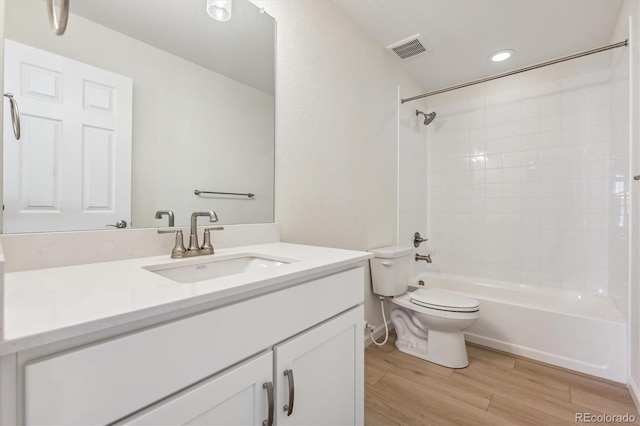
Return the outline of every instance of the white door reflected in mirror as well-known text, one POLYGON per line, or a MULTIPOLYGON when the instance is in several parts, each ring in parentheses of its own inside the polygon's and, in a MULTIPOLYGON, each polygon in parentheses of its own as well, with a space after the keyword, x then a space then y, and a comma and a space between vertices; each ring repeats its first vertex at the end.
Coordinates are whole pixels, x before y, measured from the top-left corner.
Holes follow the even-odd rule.
POLYGON ((123 219, 130 222, 131 215, 132 79, 73 60, 9 40, 5 40, 5 88, 20 97, 22 137, 18 141, 12 133, 10 110, 4 109, 4 233, 99 229, 123 219))

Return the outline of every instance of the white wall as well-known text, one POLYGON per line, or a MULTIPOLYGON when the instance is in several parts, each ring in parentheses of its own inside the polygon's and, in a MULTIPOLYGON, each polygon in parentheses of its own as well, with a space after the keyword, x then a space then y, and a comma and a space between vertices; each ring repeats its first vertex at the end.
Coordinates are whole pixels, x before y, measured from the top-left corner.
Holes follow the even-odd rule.
MULTIPOLYGON (((620 127, 628 124, 630 152, 626 166, 627 171, 626 179, 621 182, 626 185, 623 197, 630 197, 630 207, 627 200, 631 222, 631 244, 629 268, 621 273, 629 273, 629 303, 628 307, 629 359, 628 369, 629 373, 628 384, 636 406, 640 407, 640 260, 640 215, 640 183, 632 180, 631 176, 640 174, 640 143, 638 139, 640 126, 640 2, 633 0, 626 0, 621 11, 617 25, 612 36, 613 42, 628 38, 631 46, 623 53, 619 53, 612 58, 612 67, 613 85, 612 100, 620 101, 629 98, 624 93, 625 89, 629 89, 631 111, 629 118, 624 122, 620 122, 620 127), (629 69, 624 70, 625 62, 632 64, 629 69)), ((619 169, 625 170, 625 165, 618 164, 619 169)), ((617 107, 613 108, 612 115, 617 112, 617 107)), ((622 145, 622 140, 615 143, 622 145)))
MULTIPOLYGON (((253 2, 277 19, 276 150, 276 220, 280 222, 282 241, 364 250, 396 243, 397 194, 398 84, 405 95, 423 92, 400 68, 400 64, 390 53, 370 39, 331 1, 275 1, 261 0, 253 2)), ((367 281, 366 318, 375 325, 381 324, 379 305, 367 281)))
POLYGON ((273 222, 273 168, 274 100, 272 95, 254 89, 76 15, 71 15, 69 28, 63 37, 54 37, 51 32, 44 5, 38 1, 12 1, 6 3, 6 37, 54 53, 133 78, 133 160, 132 183, 132 222, 135 227, 166 226, 168 219, 154 220, 155 210, 172 209, 176 216, 176 225, 187 225, 192 211, 213 209, 218 213, 221 223, 273 222), (251 192, 256 194, 255 199, 236 197, 198 197, 193 194, 194 189, 229 192, 251 192))

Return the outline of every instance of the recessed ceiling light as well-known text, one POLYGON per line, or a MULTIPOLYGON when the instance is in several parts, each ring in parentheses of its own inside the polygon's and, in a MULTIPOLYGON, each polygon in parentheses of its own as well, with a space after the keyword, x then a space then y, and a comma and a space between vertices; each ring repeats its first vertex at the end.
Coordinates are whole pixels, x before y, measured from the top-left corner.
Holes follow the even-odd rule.
POLYGON ((505 60, 509 58, 515 54, 515 51, 510 49, 505 49, 507 50, 502 50, 492 53, 489 57, 490 60, 494 62, 500 62, 505 60))

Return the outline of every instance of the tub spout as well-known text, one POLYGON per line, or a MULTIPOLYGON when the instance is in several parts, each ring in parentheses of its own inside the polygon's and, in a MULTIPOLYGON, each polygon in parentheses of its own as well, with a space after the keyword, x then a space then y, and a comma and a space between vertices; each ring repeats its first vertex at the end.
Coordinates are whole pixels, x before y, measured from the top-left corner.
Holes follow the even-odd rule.
POLYGON ((415 257, 415 261, 423 260, 427 262, 428 263, 432 263, 432 261, 430 255, 431 254, 424 255, 416 254, 415 257))

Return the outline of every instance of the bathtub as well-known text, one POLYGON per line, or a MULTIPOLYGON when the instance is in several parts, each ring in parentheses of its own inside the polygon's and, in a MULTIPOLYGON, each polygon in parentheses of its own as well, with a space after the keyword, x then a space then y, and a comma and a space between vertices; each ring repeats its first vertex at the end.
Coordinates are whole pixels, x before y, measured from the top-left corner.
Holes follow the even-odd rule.
POLYGON ((609 297, 556 289, 546 289, 532 286, 501 283, 479 282, 475 280, 421 274, 414 282, 416 286, 421 279, 427 288, 439 288, 457 292, 480 301, 480 317, 465 333, 466 340, 480 345, 621 383, 627 383, 627 355, 626 323, 609 297))

